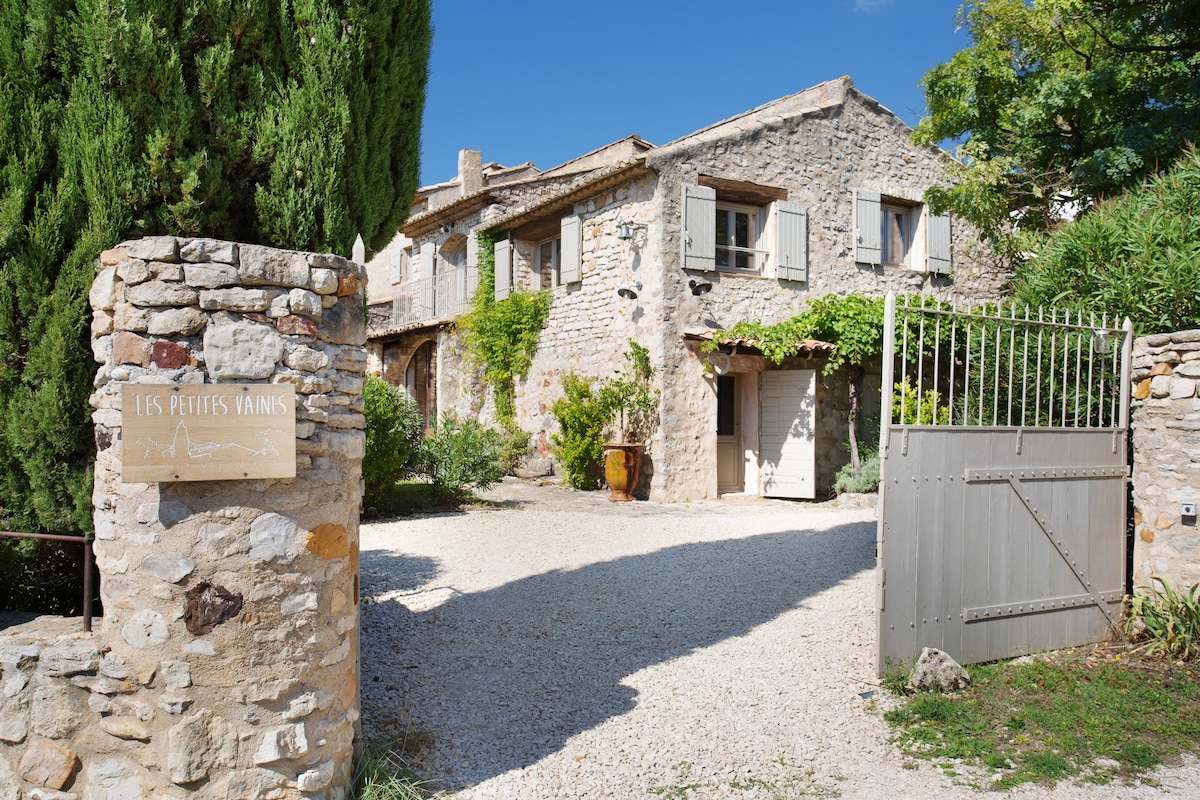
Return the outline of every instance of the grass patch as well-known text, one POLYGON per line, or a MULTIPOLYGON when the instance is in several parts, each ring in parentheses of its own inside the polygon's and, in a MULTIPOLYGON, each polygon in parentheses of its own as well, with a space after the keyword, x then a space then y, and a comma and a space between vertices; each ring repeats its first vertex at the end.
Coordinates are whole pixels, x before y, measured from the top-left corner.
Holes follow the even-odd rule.
POLYGON ((1094 783, 1133 779, 1186 751, 1200 752, 1200 683, 1188 670, 1161 662, 1133 664, 1093 653, 1065 653, 1052 660, 994 663, 971 667, 972 686, 955 694, 914 694, 883 718, 898 730, 894 741, 910 755, 943 764, 947 759, 994 769, 993 788, 1004 789, 1026 783, 1052 784, 1068 778, 1094 783))
POLYGON ((410 768, 408 759, 413 749, 420 746, 416 743, 418 738, 405 737, 367 741, 355 765, 353 800, 424 800, 431 795, 425 791, 427 784, 410 768))

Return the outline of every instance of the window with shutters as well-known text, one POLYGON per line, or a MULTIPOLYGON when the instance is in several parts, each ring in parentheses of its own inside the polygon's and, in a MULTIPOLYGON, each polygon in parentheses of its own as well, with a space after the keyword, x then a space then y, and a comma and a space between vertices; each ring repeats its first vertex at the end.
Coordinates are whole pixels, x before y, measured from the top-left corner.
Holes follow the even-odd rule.
POLYGON ((563 217, 542 218, 506 232, 507 238, 497 245, 495 297, 502 300, 511 291, 554 289, 582 281, 582 218, 576 214, 563 217))
POLYGON ((701 181, 712 185, 683 185, 683 236, 682 259, 684 268, 772 277, 788 281, 803 282, 807 280, 807 212, 804 206, 786 200, 786 190, 702 176, 701 181))
POLYGON ((853 197, 855 256, 857 262, 875 266, 898 267, 938 274, 949 274, 952 265, 951 248, 951 224, 949 216, 931 214, 925 206, 905 200, 884 196, 872 190, 856 189, 853 197))

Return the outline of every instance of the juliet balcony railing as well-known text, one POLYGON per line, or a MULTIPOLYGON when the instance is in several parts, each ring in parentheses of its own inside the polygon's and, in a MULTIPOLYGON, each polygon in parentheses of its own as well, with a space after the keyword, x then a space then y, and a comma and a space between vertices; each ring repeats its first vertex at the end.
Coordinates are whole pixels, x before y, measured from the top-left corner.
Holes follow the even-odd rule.
POLYGON ((478 284, 478 270, 474 267, 456 267, 441 270, 434 276, 406 281, 397 286, 393 298, 392 324, 397 327, 411 325, 457 315, 467 311, 478 284))

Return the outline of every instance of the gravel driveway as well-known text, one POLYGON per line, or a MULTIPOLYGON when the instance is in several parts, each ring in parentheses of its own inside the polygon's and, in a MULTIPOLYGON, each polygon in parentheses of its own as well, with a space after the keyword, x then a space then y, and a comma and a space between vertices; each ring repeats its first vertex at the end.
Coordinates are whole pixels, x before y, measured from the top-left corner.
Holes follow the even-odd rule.
MULTIPOLYGON (((812 796, 854 798, 990 797, 965 784, 987 778, 969 771, 951 779, 928 763, 906 758, 890 745, 879 699, 862 696, 874 690, 874 511, 778 501, 609 504, 603 494, 529 485, 510 479, 488 495, 506 506, 372 524, 362 528, 362 624, 363 722, 367 736, 397 722, 429 735, 432 743, 422 751, 421 771, 462 798, 786 798, 812 796)), ((1002 796, 1083 798, 1200 797, 1200 771, 1193 762, 1155 775, 1160 786, 1025 788, 1002 796)))

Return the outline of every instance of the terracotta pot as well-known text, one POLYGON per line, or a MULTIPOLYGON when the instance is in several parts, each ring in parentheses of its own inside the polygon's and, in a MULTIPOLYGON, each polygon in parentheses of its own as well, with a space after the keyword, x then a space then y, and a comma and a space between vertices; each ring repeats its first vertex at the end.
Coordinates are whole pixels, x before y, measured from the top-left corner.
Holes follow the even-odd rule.
POLYGON ((634 500, 632 493, 638 484, 643 449, 645 445, 639 444, 610 442, 605 444, 605 478, 611 490, 610 501, 625 502, 634 500))

